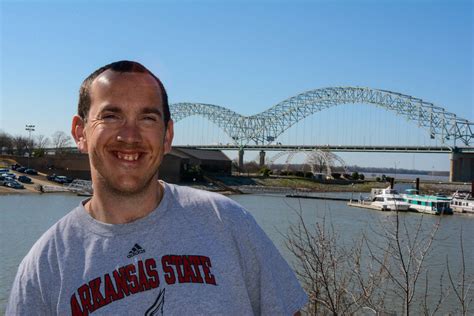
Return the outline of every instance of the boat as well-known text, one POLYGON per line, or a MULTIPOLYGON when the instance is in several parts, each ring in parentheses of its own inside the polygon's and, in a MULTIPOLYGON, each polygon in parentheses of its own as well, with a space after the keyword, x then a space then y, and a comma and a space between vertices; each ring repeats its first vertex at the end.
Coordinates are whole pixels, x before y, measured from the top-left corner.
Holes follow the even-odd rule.
POLYGON ((461 191, 457 190, 452 196, 451 202, 450 205, 453 211, 463 213, 469 213, 474 214, 474 197, 471 192, 467 191, 461 191))
POLYGON ((410 205, 404 201, 404 200, 397 190, 389 188, 383 189, 375 188, 371 190, 371 205, 376 207, 383 211, 406 211, 409 209, 410 205))
POLYGON ((447 214, 448 215, 453 214, 452 210, 450 206, 451 199, 441 194, 431 195, 420 195, 416 189, 407 189, 402 196, 405 201, 410 205, 410 209, 412 209, 418 212, 423 213, 435 215, 447 214))

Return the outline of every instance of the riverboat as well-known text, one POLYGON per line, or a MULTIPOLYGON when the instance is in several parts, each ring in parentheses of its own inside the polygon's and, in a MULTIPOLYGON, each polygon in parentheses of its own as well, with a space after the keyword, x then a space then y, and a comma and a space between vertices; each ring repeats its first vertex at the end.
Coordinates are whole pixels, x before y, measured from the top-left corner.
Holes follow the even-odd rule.
POLYGON ((371 205, 377 207, 381 210, 386 211, 407 211, 410 206, 402 197, 397 190, 392 189, 388 188, 384 189, 377 189, 371 189, 371 196, 372 200, 371 205))
POLYGON ((471 192, 465 191, 456 191, 452 196, 452 197, 450 205, 453 211, 463 213, 469 213, 474 214, 474 198, 471 192))
POLYGON ((411 189, 407 190, 402 195, 403 199, 410 205, 410 209, 412 209, 418 212, 423 213, 437 215, 442 215, 440 214, 448 215, 453 214, 452 210, 450 207, 450 198, 443 195, 420 195, 416 189, 411 189))

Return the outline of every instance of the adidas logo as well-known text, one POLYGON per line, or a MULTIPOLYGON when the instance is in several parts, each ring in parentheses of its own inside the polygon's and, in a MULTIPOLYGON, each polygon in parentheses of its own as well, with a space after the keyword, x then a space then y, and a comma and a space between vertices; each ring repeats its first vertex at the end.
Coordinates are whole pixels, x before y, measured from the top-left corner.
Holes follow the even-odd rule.
POLYGON ((142 253, 145 253, 145 249, 144 249, 139 245, 136 243, 131 250, 130 249, 128 256, 127 254, 127 258, 130 258, 134 256, 138 255, 142 253))

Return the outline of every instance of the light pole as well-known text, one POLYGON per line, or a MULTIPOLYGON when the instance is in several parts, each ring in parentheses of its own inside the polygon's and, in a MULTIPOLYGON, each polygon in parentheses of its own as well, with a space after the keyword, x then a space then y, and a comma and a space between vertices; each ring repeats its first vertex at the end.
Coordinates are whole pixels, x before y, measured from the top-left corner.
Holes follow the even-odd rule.
POLYGON ((26 124, 25 126, 25 130, 28 131, 29 135, 28 138, 28 153, 27 166, 29 169, 29 159, 31 155, 31 150, 29 145, 31 144, 31 134, 34 130, 35 132, 35 125, 26 124))

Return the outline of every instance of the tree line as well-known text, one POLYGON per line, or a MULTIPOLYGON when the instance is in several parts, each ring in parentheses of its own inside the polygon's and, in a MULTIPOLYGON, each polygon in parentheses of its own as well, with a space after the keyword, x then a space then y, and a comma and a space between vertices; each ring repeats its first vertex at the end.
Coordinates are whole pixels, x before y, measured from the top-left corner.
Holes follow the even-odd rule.
POLYGON ((57 131, 49 137, 42 134, 32 136, 31 138, 21 135, 12 135, 0 130, 0 154, 15 155, 22 156, 29 155, 33 157, 40 157, 45 155, 46 149, 50 148, 54 149, 56 153, 62 152, 66 147, 70 147, 73 144, 71 136, 62 131, 57 131))

